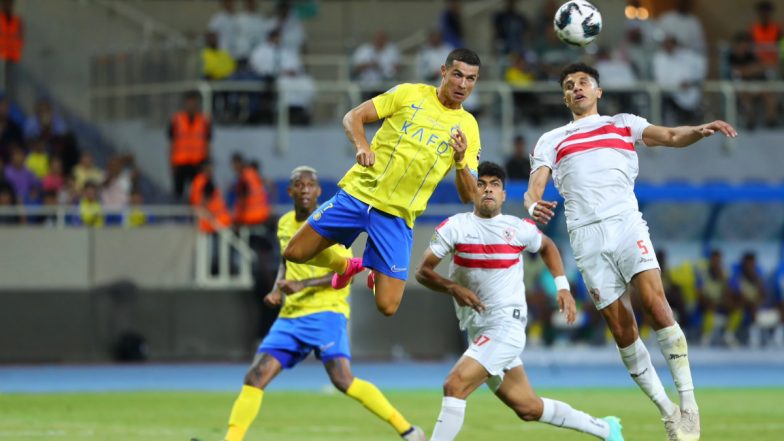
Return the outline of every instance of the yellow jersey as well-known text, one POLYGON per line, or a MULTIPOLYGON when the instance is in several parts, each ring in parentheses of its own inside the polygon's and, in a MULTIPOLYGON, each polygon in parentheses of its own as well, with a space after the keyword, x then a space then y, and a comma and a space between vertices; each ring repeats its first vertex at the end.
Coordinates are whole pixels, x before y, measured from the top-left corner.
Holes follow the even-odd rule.
POLYGON ((381 211, 404 219, 409 227, 413 227, 415 219, 425 210, 428 201, 436 187, 454 165, 453 150, 450 146, 451 134, 459 128, 467 138, 466 164, 475 176, 481 148, 478 124, 473 116, 462 108, 450 110, 439 101, 436 87, 423 84, 401 84, 372 99, 378 115, 384 122, 373 138, 370 147, 375 154, 375 164, 371 167, 364 167, 356 163, 339 182, 339 186, 350 195, 381 211))
MULTIPOLYGON (((286 296, 279 317, 291 318, 328 311, 344 314, 348 319, 350 310, 347 299, 349 295, 350 285, 337 291, 327 286, 307 287, 300 291, 286 296)), ((286 268, 285 280, 302 280, 318 278, 331 274, 331 270, 306 264, 299 264, 291 262, 285 262, 286 268)), ((279 220, 277 234, 281 250, 285 249, 289 241, 298 230, 307 220, 297 221, 293 210, 283 215, 279 220)), ((347 257, 352 257, 352 252, 339 243, 332 247, 339 253, 347 257)))

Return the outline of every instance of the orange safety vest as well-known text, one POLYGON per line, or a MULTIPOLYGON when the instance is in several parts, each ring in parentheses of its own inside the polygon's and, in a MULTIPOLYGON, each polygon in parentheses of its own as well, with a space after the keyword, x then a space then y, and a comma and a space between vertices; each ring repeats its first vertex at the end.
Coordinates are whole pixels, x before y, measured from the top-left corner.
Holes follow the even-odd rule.
POLYGON ((240 179, 240 184, 244 184, 246 188, 246 195, 238 195, 234 216, 236 223, 242 225, 256 225, 264 223, 268 219, 270 210, 268 200, 267 193, 260 175, 252 166, 246 166, 243 170, 240 179))
MULTIPOLYGON (((212 217, 212 219, 199 218, 199 231, 206 233, 213 233, 217 231, 214 225, 221 229, 230 226, 231 222, 231 217, 227 209, 221 193, 216 187, 210 195, 205 207, 212 217)), ((204 206, 204 188, 211 178, 203 172, 197 175, 192 182, 190 199, 191 205, 195 207, 204 206)))
POLYGON ((22 20, 16 15, 10 16, 0 13, 0 60, 7 61, 11 61, 17 63, 21 60, 22 49, 24 44, 24 40, 22 30, 22 20))
POLYGON ((767 65, 776 65, 778 62, 778 42, 782 37, 782 31, 779 25, 771 22, 766 25, 759 23, 753 23, 751 30, 752 37, 757 49, 757 54, 761 62, 767 65))
POLYGON ((189 165, 196 165, 200 164, 208 158, 208 145, 209 121, 202 113, 196 113, 192 119, 185 111, 174 114, 172 122, 171 164, 174 166, 189 165))

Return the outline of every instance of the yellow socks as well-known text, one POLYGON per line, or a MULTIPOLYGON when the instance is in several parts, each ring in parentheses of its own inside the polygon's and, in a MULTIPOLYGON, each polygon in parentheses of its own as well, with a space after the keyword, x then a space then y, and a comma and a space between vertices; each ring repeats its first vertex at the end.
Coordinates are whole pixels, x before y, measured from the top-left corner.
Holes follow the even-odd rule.
POLYGON ((249 427, 256 417, 261 406, 263 395, 263 390, 245 384, 235 402, 230 415, 228 431, 225 437, 225 441, 242 441, 249 427))
POLYGON ((376 386, 356 377, 346 392, 348 396, 360 402, 363 406, 383 420, 387 422, 400 434, 409 430, 412 426, 389 402, 376 386))
POLYGON ((306 263, 311 265, 330 269, 338 274, 342 274, 346 271, 348 264, 346 257, 338 253, 333 247, 329 247, 317 254, 310 260, 306 263))

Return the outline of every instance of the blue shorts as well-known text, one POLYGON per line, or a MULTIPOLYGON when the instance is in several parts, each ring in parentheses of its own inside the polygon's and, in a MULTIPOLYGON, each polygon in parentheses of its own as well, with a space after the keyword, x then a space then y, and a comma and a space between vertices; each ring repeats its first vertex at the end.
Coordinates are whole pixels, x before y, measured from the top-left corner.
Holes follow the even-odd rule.
POLYGON ((366 232, 368 237, 363 257, 363 265, 393 278, 407 280, 413 237, 413 232, 402 218, 388 214, 374 208, 343 191, 339 190, 333 197, 322 204, 308 219, 310 226, 321 236, 349 247, 362 231, 366 232))
POLYGON ((267 335, 259 346, 257 353, 266 353, 277 359, 285 369, 291 368, 307 357, 314 350, 316 357, 325 363, 333 359, 341 357, 351 360, 347 329, 347 319, 343 314, 332 312, 321 312, 300 317, 292 318, 277 318, 267 335))

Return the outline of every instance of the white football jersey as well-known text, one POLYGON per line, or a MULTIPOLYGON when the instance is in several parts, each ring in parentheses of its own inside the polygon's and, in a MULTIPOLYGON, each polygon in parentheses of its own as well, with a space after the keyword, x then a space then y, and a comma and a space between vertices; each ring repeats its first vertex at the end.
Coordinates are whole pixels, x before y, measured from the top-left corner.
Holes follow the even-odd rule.
POLYGON ((487 219, 470 212, 457 214, 447 219, 437 227, 430 243, 430 248, 437 257, 443 258, 449 254, 454 254, 449 269, 449 278, 476 293, 487 309, 482 315, 468 307, 461 307, 454 302, 461 329, 465 329, 469 326, 480 326, 497 312, 516 308, 520 310, 522 320, 526 319, 527 309, 523 279, 523 261, 521 253, 525 250, 532 252, 538 252, 542 243, 542 234, 533 222, 508 215, 501 214, 495 217, 487 219))
POLYGON ((629 211, 638 211, 638 204, 633 191, 639 168, 635 144, 642 139, 642 133, 650 124, 646 119, 632 114, 620 114, 613 116, 591 115, 548 132, 540 137, 531 156, 531 173, 543 166, 551 169, 556 187, 565 200, 565 211, 567 226, 569 230, 629 211))

